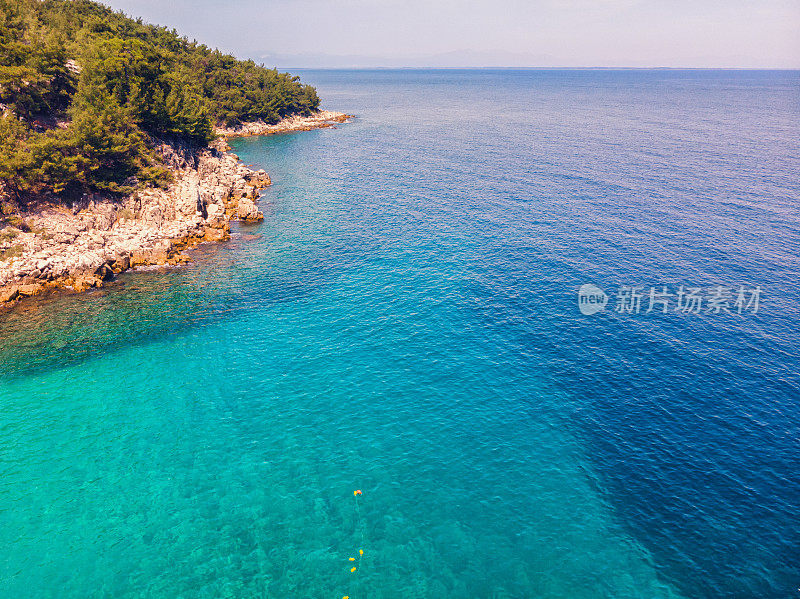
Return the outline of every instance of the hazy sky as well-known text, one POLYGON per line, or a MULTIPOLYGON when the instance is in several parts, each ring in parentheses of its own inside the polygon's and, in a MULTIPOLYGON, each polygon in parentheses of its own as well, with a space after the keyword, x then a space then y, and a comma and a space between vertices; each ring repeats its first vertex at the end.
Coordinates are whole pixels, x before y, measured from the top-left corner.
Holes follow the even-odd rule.
POLYGON ((278 67, 327 66, 611 66, 724 67, 800 67, 800 0, 325 0, 110 0, 105 3, 151 22, 177 28, 180 33, 243 57, 250 57, 278 67))

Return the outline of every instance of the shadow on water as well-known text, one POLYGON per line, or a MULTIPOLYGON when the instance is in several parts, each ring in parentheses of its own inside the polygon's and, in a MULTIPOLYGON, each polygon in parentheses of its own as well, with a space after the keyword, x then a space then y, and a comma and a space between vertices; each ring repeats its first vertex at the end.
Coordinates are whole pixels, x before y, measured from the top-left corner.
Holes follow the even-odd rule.
MULTIPOLYGON (((771 292, 759 314, 695 315, 659 314, 580 316, 575 305, 575 291, 582 281, 595 280, 608 289, 593 263, 548 264, 539 258, 530 265, 509 247, 496 247, 483 270, 475 272, 467 291, 480 311, 484 327, 515 341, 520 355, 533 351, 564 399, 557 408, 581 440, 601 481, 596 488, 615 508, 615 515, 630 533, 648 547, 662 576, 689 597, 778 597, 800 577, 795 558, 800 536, 795 524, 800 482, 791 476, 797 460, 797 399, 800 395, 800 377, 795 368, 798 358, 794 323, 798 322, 797 291, 790 280, 769 287, 771 292), (770 564, 769 570, 753 564, 770 564)), ((659 277, 656 269, 637 276, 659 277)))
POLYGON ((328 244, 305 249, 300 267, 287 269, 265 260, 259 254, 269 252, 271 240, 262 234, 259 227, 237 227, 232 242, 225 244, 204 244, 191 251, 193 262, 184 267, 148 268, 122 274, 104 288, 79 294, 58 293, 49 296, 28 298, 0 315, 0 377, 7 380, 77 363, 92 357, 113 354, 116 350, 133 344, 142 345, 202 327, 211 327, 223 321, 237 318, 244 312, 257 309, 269 310, 272 305, 304 300, 332 284, 342 273, 358 265, 362 259, 348 249, 358 244, 346 239, 333 240, 328 244))

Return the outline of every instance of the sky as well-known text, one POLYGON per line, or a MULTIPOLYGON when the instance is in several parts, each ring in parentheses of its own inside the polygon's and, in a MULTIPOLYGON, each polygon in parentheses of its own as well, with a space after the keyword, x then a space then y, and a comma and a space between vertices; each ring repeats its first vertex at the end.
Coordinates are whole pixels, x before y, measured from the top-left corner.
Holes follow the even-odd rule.
POLYGON ((800 0, 221 0, 103 0, 108 6, 149 22, 177 29, 179 33, 230 53, 280 68, 319 67, 724 67, 747 68, 800 68, 800 0))

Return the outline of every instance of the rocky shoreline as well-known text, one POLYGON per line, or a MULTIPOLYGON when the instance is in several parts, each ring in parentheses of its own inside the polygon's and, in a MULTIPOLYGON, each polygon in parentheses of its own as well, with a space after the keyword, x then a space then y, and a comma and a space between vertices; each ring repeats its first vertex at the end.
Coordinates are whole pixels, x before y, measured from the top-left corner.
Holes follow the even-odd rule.
POLYGON ((304 116, 298 115, 284 119, 277 123, 272 125, 259 121, 243 123, 239 126, 234 128, 217 128, 216 133, 225 137, 241 137, 278 134, 324 128, 332 128, 338 124, 347 122, 354 116, 338 112, 321 110, 311 115, 304 116))
POLYGON ((0 307, 8 307, 27 297, 59 290, 78 292, 101 286, 119 273, 139 266, 180 264, 190 261, 183 251, 201 242, 224 241, 230 238, 230 220, 257 222, 264 218, 257 204, 261 190, 272 184, 269 176, 264 170, 254 170, 241 163, 236 155, 229 152, 224 137, 282 133, 328 127, 348 120, 348 115, 322 111, 309 117, 294 117, 273 125, 246 123, 236 130, 217 130, 222 138, 201 149, 162 144, 159 148, 165 163, 173 172, 174 182, 166 189, 147 188, 120 200, 90 194, 70 207, 45 199, 5 218, 6 226, 0 229, 0 307))

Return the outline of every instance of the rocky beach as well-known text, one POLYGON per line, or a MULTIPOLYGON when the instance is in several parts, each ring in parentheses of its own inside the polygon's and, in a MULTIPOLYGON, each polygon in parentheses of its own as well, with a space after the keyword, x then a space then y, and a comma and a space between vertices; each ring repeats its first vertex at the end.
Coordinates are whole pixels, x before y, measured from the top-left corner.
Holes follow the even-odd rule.
POLYGON ((283 119, 275 124, 268 124, 262 121, 246 122, 235 128, 216 128, 217 134, 227 137, 243 137, 261 135, 268 135, 335 127, 339 123, 346 123, 353 115, 331 111, 321 110, 311 115, 297 115, 283 119))
POLYGON ((6 200, 2 205, 6 212, 0 232, 0 306, 12 305, 25 297, 59 290, 80 291, 101 286, 117 274, 139 266, 180 264, 190 260, 183 251, 199 243, 229 240, 230 220, 256 222, 264 218, 258 207, 260 192, 272 183, 264 170, 254 170, 240 162, 225 143, 226 137, 276 134, 330 127, 348 120, 348 115, 329 111, 320 111, 312 115, 290 117, 272 125, 261 122, 244 123, 235 129, 217 129, 218 138, 205 149, 163 144, 158 148, 163 160, 173 174, 173 181, 167 189, 147 188, 120 199, 90 193, 69 206, 44 198, 17 210, 6 200))

